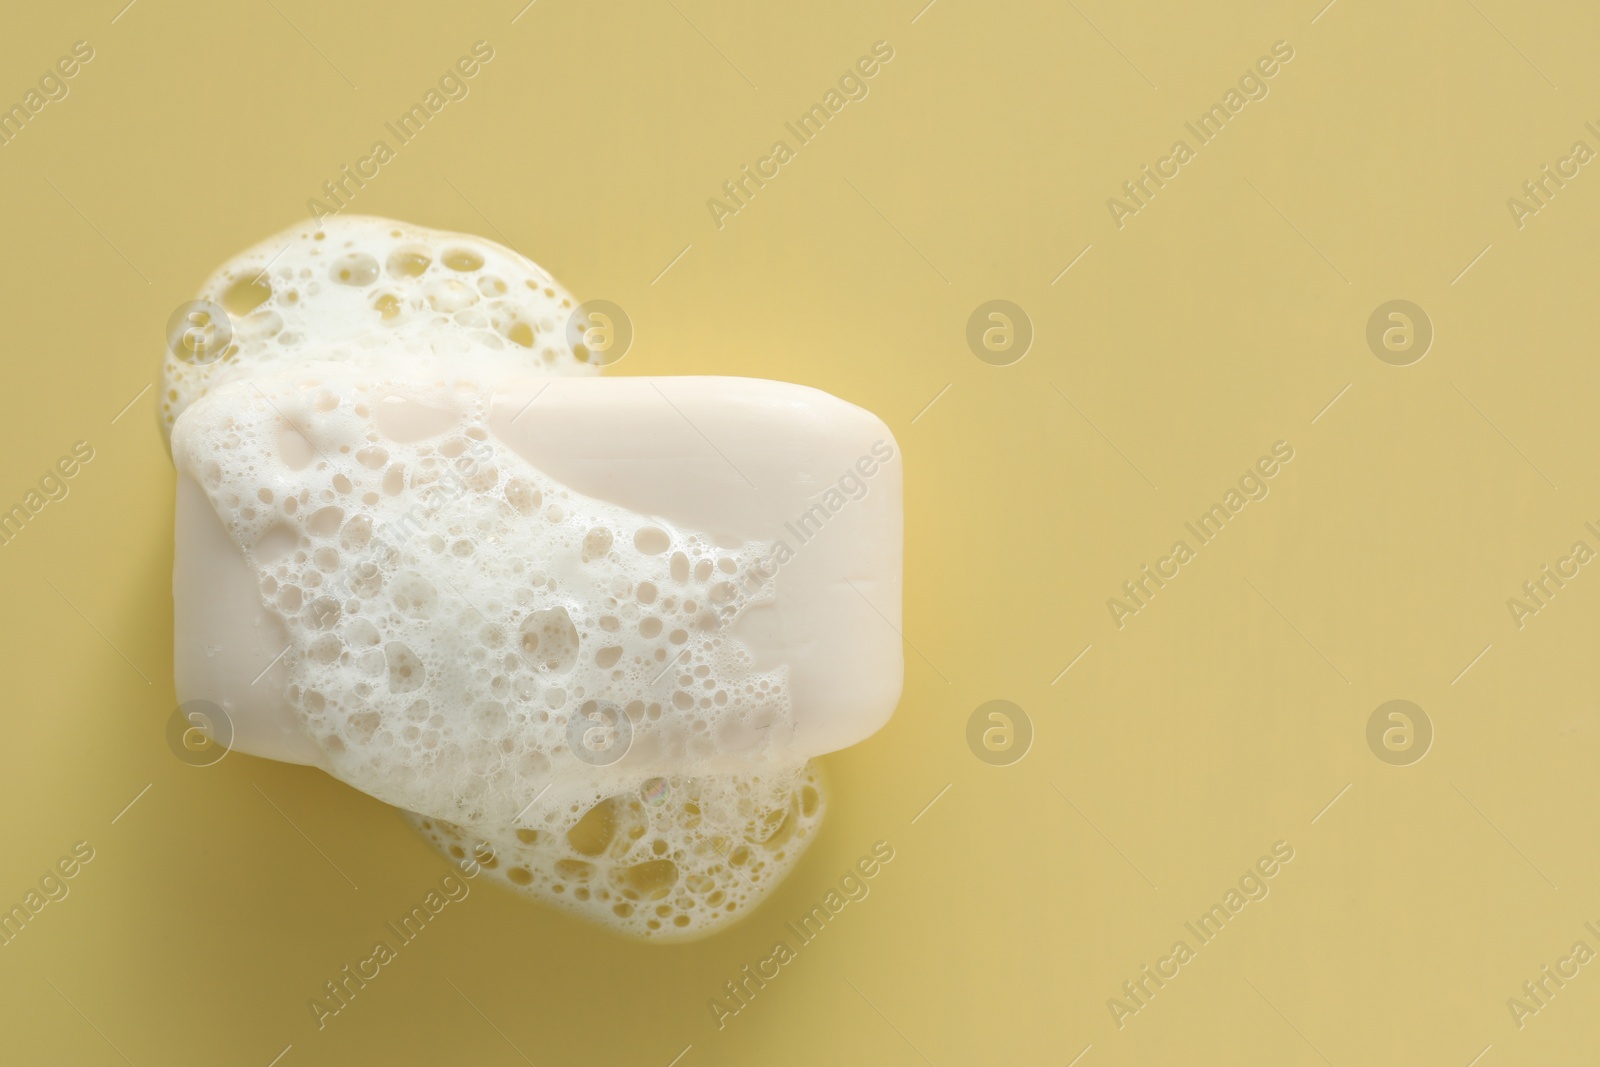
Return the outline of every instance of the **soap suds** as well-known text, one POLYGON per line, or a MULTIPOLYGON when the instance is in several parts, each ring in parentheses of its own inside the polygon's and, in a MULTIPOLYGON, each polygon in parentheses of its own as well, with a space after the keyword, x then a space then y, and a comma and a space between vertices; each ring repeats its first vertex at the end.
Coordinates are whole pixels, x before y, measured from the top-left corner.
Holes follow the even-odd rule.
POLYGON ((564 375, 597 373, 601 361, 567 340, 567 322, 577 302, 538 266, 510 249, 478 237, 433 230, 375 217, 343 216, 295 227, 246 250, 218 269, 202 287, 197 298, 221 307, 228 316, 233 338, 221 352, 173 341, 164 356, 163 423, 167 430, 190 403, 228 379, 254 375, 269 365, 298 362, 312 354, 323 360, 346 360, 377 352, 443 356, 495 352, 504 365, 529 373, 564 375))
POLYGON ((809 843, 823 817, 824 793, 815 764, 802 763, 791 773, 652 778, 590 806, 568 807, 513 829, 496 832, 470 831, 442 820, 413 815, 413 822, 434 845, 457 859, 484 841, 494 852, 484 865, 493 878, 618 930, 651 939, 684 938, 701 935, 747 912, 790 868, 809 843))
POLYGON ((706 536, 572 491, 531 466, 488 430, 494 389, 530 375, 591 373, 585 353, 568 346, 564 325, 573 301, 532 263, 490 242, 370 218, 340 217, 266 241, 220 269, 201 295, 230 309, 235 336, 217 360, 193 363, 169 354, 164 394, 176 464, 199 484, 256 576, 262 604, 288 632, 286 700, 332 775, 413 813, 422 833, 447 852, 486 840, 501 858, 492 870, 510 886, 624 932, 655 938, 696 937, 745 913, 785 874, 819 827, 825 802, 815 770, 775 746, 791 722, 787 669, 757 671, 729 625, 773 590, 732 581, 772 550, 758 541, 725 548, 706 536), (708 773, 710 759, 744 761, 747 773, 708 773))

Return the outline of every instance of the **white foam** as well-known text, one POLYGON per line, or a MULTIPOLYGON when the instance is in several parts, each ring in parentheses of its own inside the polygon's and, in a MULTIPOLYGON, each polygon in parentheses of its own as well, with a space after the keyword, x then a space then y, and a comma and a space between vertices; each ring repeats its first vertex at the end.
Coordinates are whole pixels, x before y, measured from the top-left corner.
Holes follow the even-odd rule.
POLYGON ((528 372, 566 375, 595 373, 599 367, 569 343, 564 330, 576 301, 541 268, 515 251, 478 237, 429 229, 378 217, 341 215, 289 229, 235 256, 211 275, 197 296, 226 310, 233 339, 220 353, 177 339, 164 355, 162 411, 166 428, 193 401, 224 381, 309 357, 343 360, 374 352, 451 355, 473 352, 497 354, 506 366, 528 372))
POLYGON ((263 273, 271 293, 245 312, 222 359, 202 365, 169 355, 164 392, 176 465, 197 483, 255 575, 262 607, 280 621, 288 640, 286 699, 330 774, 417 815, 420 829, 445 850, 487 841, 501 858, 492 869, 517 888, 618 929, 648 937, 694 937, 745 912, 792 865, 819 825, 824 805, 816 773, 772 743, 792 717, 786 666, 759 670, 728 628, 772 587, 731 581, 771 553, 761 541, 724 548, 708 536, 577 493, 534 468, 488 430, 494 389, 532 371, 570 375, 590 369, 565 341, 570 299, 527 260, 488 242, 374 219, 337 217, 264 243, 218 270, 202 295, 241 307, 263 273), (709 762, 734 757, 747 773, 709 773, 709 762))

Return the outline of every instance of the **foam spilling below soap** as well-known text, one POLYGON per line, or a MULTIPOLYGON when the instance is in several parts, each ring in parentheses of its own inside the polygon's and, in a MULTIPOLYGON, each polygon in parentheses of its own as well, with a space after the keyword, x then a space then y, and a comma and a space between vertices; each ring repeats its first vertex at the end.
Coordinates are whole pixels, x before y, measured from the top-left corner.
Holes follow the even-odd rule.
POLYGON ((620 931, 647 938, 686 938, 703 934, 746 912, 785 874, 819 828, 824 812, 823 788, 814 764, 804 763, 788 773, 778 769, 767 775, 649 778, 630 791, 613 795, 588 808, 570 807, 535 820, 536 825, 485 833, 423 816, 413 816, 414 824, 435 846, 455 859, 476 855, 491 877, 620 931))
POLYGON ((261 603, 287 634, 285 698, 328 772, 371 795, 412 812, 425 835, 447 853, 487 842, 508 885, 624 932, 655 938, 696 937, 746 912, 792 866, 822 820, 823 790, 812 767, 778 748, 792 721, 786 667, 759 670, 729 629, 748 608, 772 598, 772 586, 731 580, 771 554, 768 543, 730 544, 568 489, 497 440, 488 425, 493 392, 535 374, 582 374, 589 368, 564 335, 570 299, 531 262, 490 242, 374 219, 330 218, 320 228, 281 235, 220 268, 203 295, 246 304, 232 344, 211 364, 169 355, 164 394, 175 464, 200 487, 255 576, 261 603), (745 770, 712 772, 734 758, 745 770))

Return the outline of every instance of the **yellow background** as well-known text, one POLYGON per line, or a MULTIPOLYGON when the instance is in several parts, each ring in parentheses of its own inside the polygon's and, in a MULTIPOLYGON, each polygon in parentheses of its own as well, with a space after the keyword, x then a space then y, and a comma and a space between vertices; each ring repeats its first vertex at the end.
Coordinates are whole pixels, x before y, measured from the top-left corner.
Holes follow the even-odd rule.
POLYGON ((1600 521, 1594 415, 1600 176, 1592 163, 1519 230, 1505 202, 1600 120, 1600 8, 1497 0, 1189 4, 901 2, 747 5, 713 0, 387 5, 110 3, 10 6, 0 36, 0 101, 15 101, 79 38, 97 55, 0 155, 5 383, 0 404, 0 502, 9 507, 80 438, 98 455, 0 556, 6 727, 0 757, 0 901, 9 907, 79 839, 97 856, 0 957, 0 1060, 86 1064, 562 1064, 1069 1064, 1557 1064, 1590 1062, 1600 1035, 1600 964, 1590 964, 1519 1030, 1505 1003, 1598 923, 1600 577, 1590 565, 1519 631, 1505 601, 1600 521), (835 801, 821 838, 771 900, 739 927, 687 948, 629 944, 480 883, 319 1033, 305 1002, 445 870, 398 813, 314 771, 235 756, 197 770, 169 752, 173 474, 152 411, 155 378, 166 317, 227 256, 306 216, 305 203, 480 38, 496 58, 363 192, 351 209, 510 240, 577 292, 625 306, 638 336, 618 374, 747 374, 815 385, 873 410, 893 427, 906 455, 905 697, 890 726, 826 761, 835 801), (897 851, 871 888, 720 1032, 705 1004, 879 839, 897 851), (1294 862, 1122 1030, 1105 1004, 1279 839, 1295 847, 1294 862), (1294 462, 1121 631, 1104 604, 1279 439, 1294 462), (896 51, 869 87, 720 231, 704 204, 880 39, 896 51), (1296 50, 1269 87, 1120 231, 1105 204, 1281 39, 1296 50), (997 297, 1024 307, 1037 334, 1027 358, 1004 368, 979 362, 964 341, 972 309, 997 297), (1379 362, 1364 341, 1368 315, 1391 298, 1419 303, 1437 333, 1427 357, 1405 368, 1379 362), (989 767, 966 747, 967 717, 988 699, 1016 701, 1036 731, 1022 762, 989 767), (1420 704, 1437 734, 1420 763, 1391 767, 1367 748, 1368 715, 1396 697, 1420 704))

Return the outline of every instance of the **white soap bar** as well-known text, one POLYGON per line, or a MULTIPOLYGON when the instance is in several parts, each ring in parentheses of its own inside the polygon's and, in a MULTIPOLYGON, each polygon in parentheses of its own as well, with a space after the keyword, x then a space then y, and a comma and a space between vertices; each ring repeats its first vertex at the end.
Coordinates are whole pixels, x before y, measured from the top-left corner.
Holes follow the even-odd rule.
MULTIPOLYGON (((876 416, 828 394, 798 385, 740 377, 523 379, 496 388, 489 423, 494 437, 549 477, 585 495, 710 536, 725 546, 756 540, 773 546, 766 565, 743 576, 758 581, 771 571, 774 597, 751 608, 727 631, 753 654, 759 669, 788 668, 792 706, 788 735, 772 738, 775 754, 812 757, 857 743, 881 728, 896 707, 902 684, 901 617, 902 494, 900 457, 892 433, 876 416)), ((286 698, 288 634, 277 613, 264 608, 255 575, 211 505, 185 455, 178 488, 175 566, 175 677, 179 701, 207 700, 229 713, 238 751, 290 762, 322 765, 322 751, 302 730, 286 698)), ((744 765, 733 748, 709 767, 724 770, 744 765)))
POLYGON ((870 413, 812 388, 744 378, 596 378, 598 343, 569 295, 532 262, 490 241, 373 218, 342 216, 284 233, 224 263, 200 291, 204 303, 175 315, 163 378, 163 411, 178 472, 175 561, 175 681, 180 702, 215 704, 238 751, 316 766, 413 815, 421 832, 453 859, 473 853, 511 887, 627 934, 676 940, 700 936, 745 914, 796 862, 825 816, 825 789, 809 758, 865 739, 889 718, 901 693, 901 460, 890 430, 870 413))

